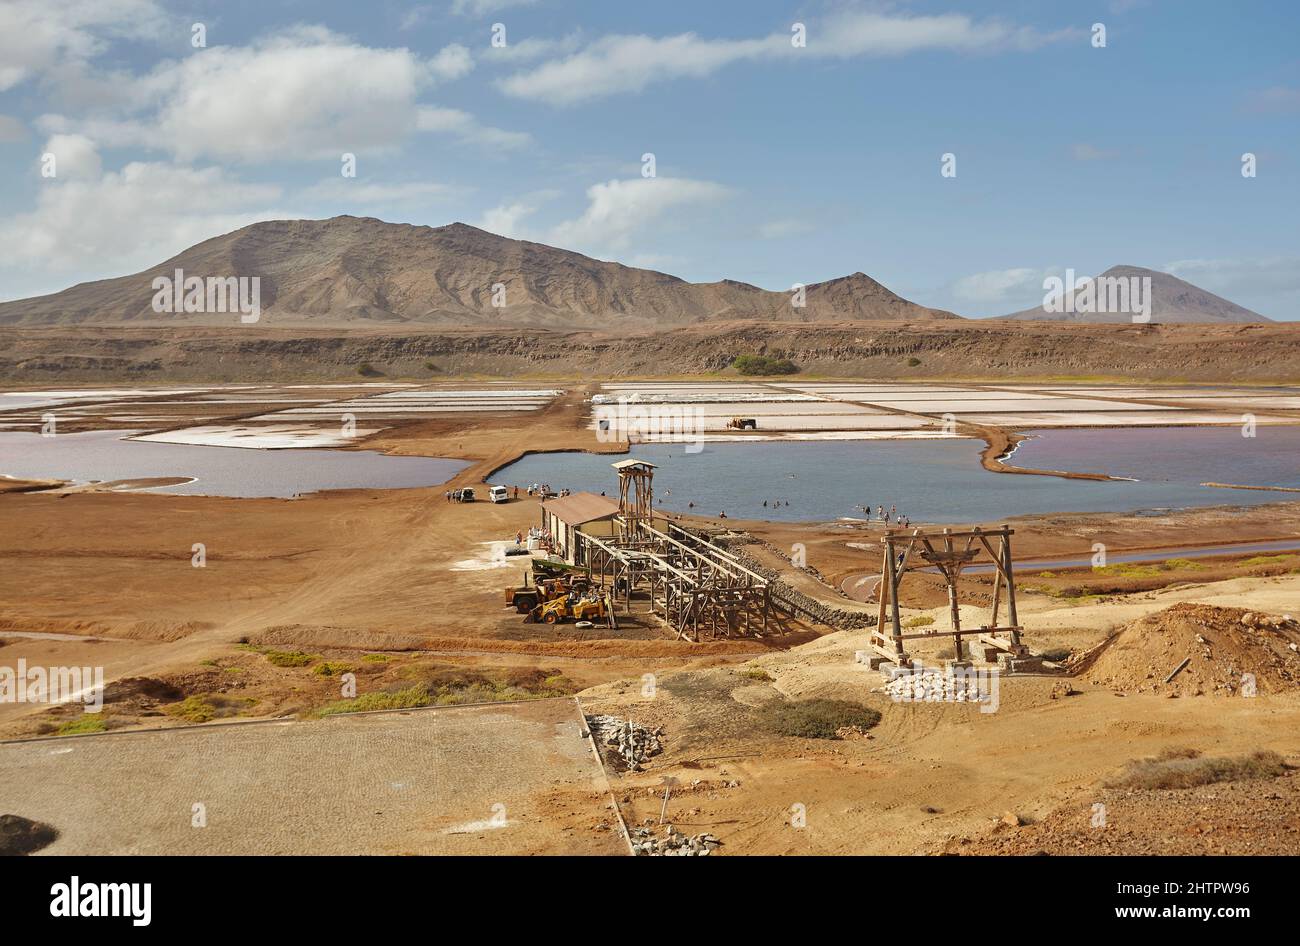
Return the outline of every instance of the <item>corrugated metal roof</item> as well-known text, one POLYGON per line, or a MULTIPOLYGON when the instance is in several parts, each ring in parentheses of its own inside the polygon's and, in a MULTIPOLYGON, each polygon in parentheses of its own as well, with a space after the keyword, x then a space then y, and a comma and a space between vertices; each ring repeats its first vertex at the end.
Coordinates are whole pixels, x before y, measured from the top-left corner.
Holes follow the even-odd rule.
POLYGON ((650 468, 656 468, 656 465, 643 460, 631 459, 615 462, 611 464, 612 467, 619 470, 634 466, 642 466, 650 468))
POLYGON ((589 492, 581 492, 562 498, 547 500, 542 505, 543 510, 555 516, 561 521, 569 525, 578 525, 611 517, 618 513, 618 504, 615 500, 589 492))

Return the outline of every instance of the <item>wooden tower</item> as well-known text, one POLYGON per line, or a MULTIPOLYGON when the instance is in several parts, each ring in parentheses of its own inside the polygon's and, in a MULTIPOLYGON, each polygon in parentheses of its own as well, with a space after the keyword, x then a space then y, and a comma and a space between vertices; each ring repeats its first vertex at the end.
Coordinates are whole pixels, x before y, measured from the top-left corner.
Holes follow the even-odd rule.
POLYGON ((642 523, 648 526, 653 526, 653 477, 656 466, 648 462, 634 459, 628 459, 611 464, 619 477, 619 512, 620 534, 623 539, 637 537, 642 523))

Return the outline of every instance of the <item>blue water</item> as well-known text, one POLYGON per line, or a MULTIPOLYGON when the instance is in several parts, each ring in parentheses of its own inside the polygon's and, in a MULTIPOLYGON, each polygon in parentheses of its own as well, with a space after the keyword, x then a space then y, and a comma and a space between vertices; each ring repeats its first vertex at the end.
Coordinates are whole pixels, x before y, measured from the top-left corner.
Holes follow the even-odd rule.
POLYGON ((406 488, 442 484, 470 464, 463 461, 439 458, 390 456, 374 452, 321 449, 282 449, 268 450, 161 443, 124 440, 130 431, 96 431, 44 437, 35 433, 0 432, 0 473, 19 478, 62 479, 80 483, 149 477, 195 477, 195 482, 161 488, 159 492, 244 497, 287 497, 322 490, 352 488, 406 488))
MULTIPOLYGON (((979 464, 982 440, 788 442, 704 445, 702 453, 685 453, 682 445, 640 444, 629 455, 656 463, 655 495, 659 508, 705 515, 790 521, 818 521, 861 516, 860 505, 891 507, 919 523, 991 522, 1017 515, 1062 512, 1118 512, 1217 505, 1247 505, 1300 500, 1300 494, 1201 487, 1207 481, 1257 485, 1300 486, 1300 428, 1259 427, 1259 436, 1249 441, 1236 429, 1188 428, 1035 431, 1009 461, 1016 465, 1140 477, 1138 482, 1104 482, 986 472, 979 464)), ((533 454, 495 473, 491 482, 524 485, 536 482, 617 496, 616 478, 610 464, 621 457, 574 453, 533 454)))

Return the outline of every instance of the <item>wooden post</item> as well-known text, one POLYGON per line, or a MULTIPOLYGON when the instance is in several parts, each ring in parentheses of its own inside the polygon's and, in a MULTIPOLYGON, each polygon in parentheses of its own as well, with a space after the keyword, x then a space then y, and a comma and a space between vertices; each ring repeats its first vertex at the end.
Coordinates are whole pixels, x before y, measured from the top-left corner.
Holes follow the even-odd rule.
POLYGON ((1008 616, 1013 629, 1010 633, 1012 644, 1017 646, 1021 645, 1019 631, 1014 629, 1019 627, 1016 603, 1011 550, 1009 533, 1003 535, 1001 548, 1003 561, 1003 566, 1007 580, 1008 616))
POLYGON ((964 650, 960 622, 960 615, 957 591, 957 580, 960 569, 958 563, 950 556, 954 549, 950 528, 944 528, 944 551, 949 554, 947 566, 941 568, 947 582, 950 611, 950 617, 954 634, 954 655, 956 661, 964 661, 964 650))
POLYGON ((888 572, 890 588, 891 612, 894 641, 896 654, 901 658, 905 657, 903 642, 898 590, 899 578, 896 563, 893 556, 894 548, 892 537, 888 541, 888 572))

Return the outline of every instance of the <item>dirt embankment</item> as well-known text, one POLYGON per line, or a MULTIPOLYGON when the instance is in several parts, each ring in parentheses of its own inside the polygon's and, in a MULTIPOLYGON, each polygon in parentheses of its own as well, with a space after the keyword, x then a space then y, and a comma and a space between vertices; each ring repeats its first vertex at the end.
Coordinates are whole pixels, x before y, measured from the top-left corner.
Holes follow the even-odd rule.
POLYGON ((354 378, 363 362, 392 377, 435 378, 456 376, 551 377, 597 374, 613 378, 662 375, 695 376, 723 372, 740 353, 755 353, 793 360, 807 376, 901 378, 907 379, 989 377, 1280 382, 1300 379, 1300 324, 1240 325, 1097 325, 943 320, 934 322, 877 322, 798 324, 744 322, 696 324, 658 333, 609 335, 598 332, 505 328, 491 330, 316 330, 250 326, 173 328, 114 326, 4 329, 0 349, 0 379, 13 382, 137 380, 237 380, 292 376, 308 379, 354 378))
POLYGON ((1245 610, 1182 602, 1129 624, 1076 662, 1080 673, 1090 683, 1121 691, 1157 693, 1172 696, 1227 695, 1296 692, 1300 686, 1300 623, 1287 617, 1273 616, 1245 610))
POLYGON ((1061 478, 1095 480, 1112 480, 1116 478, 1106 474, 1049 470, 1013 466, 1004 462, 1018 444, 1026 438, 1010 429, 985 425, 964 424, 959 427, 960 432, 985 440, 986 446, 980 456, 981 464, 986 470, 999 473, 1056 476, 1061 478))

